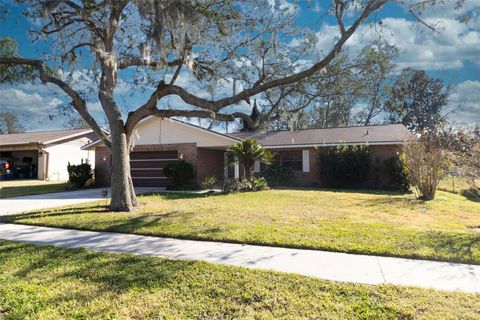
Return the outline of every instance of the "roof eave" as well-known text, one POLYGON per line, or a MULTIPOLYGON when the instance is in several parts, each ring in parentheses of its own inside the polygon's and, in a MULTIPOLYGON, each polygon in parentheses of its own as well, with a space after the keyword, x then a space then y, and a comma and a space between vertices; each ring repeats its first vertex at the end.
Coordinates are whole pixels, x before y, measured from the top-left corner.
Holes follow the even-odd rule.
POLYGON ((339 146, 342 145, 402 145, 408 141, 362 141, 364 142, 349 142, 327 143, 317 143, 295 144, 272 145, 261 143, 265 149, 271 149, 294 148, 317 147, 339 146))

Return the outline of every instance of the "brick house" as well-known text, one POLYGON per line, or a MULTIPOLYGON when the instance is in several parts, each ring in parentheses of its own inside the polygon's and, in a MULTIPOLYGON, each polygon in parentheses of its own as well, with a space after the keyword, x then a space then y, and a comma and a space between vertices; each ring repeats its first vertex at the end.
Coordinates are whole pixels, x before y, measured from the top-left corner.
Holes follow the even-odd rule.
MULTIPOLYGON (((317 149, 322 147, 343 144, 369 144, 372 161, 380 162, 393 156, 408 137, 408 130, 401 124, 380 125, 357 127, 349 127, 322 129, 307 129, 294 131, 254 132, 243 132, 224 134, 209 130, 177 120, 149 117, 138 124, 134 136, 134 145, 131 154, 131 174, 135 186, 165 186, 169 183, 163 173, 163 166, 170 161, 184 159, 193 165, 197 184, 202 182, 206 177, 214 175, 220 180, 227 178, 238 178, 244 175, 238 165, 233 168, 225 168, 224 163, 225 150, 230 146, 246 138, 254 138, 267 149, 271 150, 280 163, 291 168, 295 173, 297 184, 303 186, 322 184, 319 180, 319 167, 316 159, 317 149)), ((83 147, 84 150, 95 150, 95 171, 96 183, 100 186, 107 186, 110 182, 110 154, 108 149, 98 140, 83 147)), ((372 183, 381 185, 386 183, 385 178, 379 173, 373 172, 372 183)), ((254 172, 260 172, 261 166, 257 162, 254 167, 254 172)))

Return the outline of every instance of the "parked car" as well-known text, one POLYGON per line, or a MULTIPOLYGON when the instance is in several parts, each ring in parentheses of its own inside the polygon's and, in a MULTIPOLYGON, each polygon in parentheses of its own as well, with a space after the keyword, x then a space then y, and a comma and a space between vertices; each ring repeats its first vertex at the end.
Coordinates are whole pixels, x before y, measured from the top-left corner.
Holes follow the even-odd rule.
POLYGON ((12 179, 14 176, 13 166, 11 162, 7 160, 0 160, 0 180, 3 180, 12 179))

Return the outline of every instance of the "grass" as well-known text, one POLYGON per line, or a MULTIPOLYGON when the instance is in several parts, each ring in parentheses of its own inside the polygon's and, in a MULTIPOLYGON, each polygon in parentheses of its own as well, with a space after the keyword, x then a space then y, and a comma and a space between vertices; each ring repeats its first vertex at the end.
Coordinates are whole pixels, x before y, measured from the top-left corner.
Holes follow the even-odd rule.
POLYGON ((6 181, 0 181, 0 198, 5 198, 29 195, 50 193, 59 192, 65 191, 65 182, 50 181, 34 180, 8 180, 6 181))
POLYGON ((68 249, 53 247, 38 247, 28 244, 0 241, 0 319, 210 319, 478 319, 480 315, 480 295, 387 285, 374 286, 333 282, 290 274, 255 270, 190 261, 174 261, 158 258, 96 252, 83 249, 68 249))
MULTIPOLYGON (((466 180, 464 178, 456 176, 449 175, 440 180, 438 187, 439 190, 441 190, 455 193, 462 194, 462 192, 466 191, 470 189, 470 187, 466 180)), ((475 182, 477 186, 480 186, 480 179, 476 179, 475 182)))
POLYGON ((202 240, 208 240, 290 247, 319 249, 333 251, 437 260, 480 264, 480 203, 471 201, 458 194, 439 191, 436 200, 427 202, 415 200, 413 195, 390 194, 370 192, 302 190, 272 190, 263 192, 208 196, 185 194, 160 194, 139 197, 142 206, 138 211, 131 213, 113 213, 106 210, 104 202, 100 202, 40 212, 1 217, 1 221, 16 223, 88 230, 106 231, 202 240))

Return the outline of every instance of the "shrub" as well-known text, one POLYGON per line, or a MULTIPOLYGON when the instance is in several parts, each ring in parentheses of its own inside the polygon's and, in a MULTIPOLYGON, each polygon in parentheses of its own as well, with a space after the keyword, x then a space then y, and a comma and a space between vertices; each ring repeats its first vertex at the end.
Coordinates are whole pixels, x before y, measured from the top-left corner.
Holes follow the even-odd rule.
POLYGON ((434 199, 437 187, 441 178, 445 175, 448 164, 448 155, 442 137, 435 132, 431 132, 426 134, 418 140, 413 140, 405 144, 403 148, 403 152, 401 158, 407 173, 407 178, 416 194, 417 198, 425 200, 430 200, 434 199))
POLYGON ((320 180, 324 187, 345 188, 357 188, 366 186, 370 167, 370 156, 369 147, 365 145, 356 145, 352 146, 342 145, 343 146, 323 147, 319 147, 318 158, 320 169, 320 180))
POLYGON ((251 188, 250 192, 251 191, 261 191, 269 189, 269 187, 266 179, 262 177, 256 178, 257 177, 253 177, 249 180, 251 188))
POLYGON ((290 168, 281 166, 279 162, 274 162, 266 168, 265 175, 267 181, 270 186, 276 186, 274 187, 283 186, 289 186, 294 185, 295 181, 295 176, 293 170, 290 168))
POLYGON ((92 180, 93 176, 93 172, 91 166, 88 162, 83 162, 83 160, 82 159, 82 163, 78 165, 71 165, 69 162, 67 165, 67 171, 69 175, 69 183, 78 188, 84 187, 89 180, 92 180))
POLYGON ((207 176, 201 184, 202 189, 211 190, 214 188, 214 187, 218 182, 217 178, 214 176, 209 176, 208 178, 207 176))
POLYGON ((254 191, 260 191, 269 189, 267 182, 265 178, 257 178, 253 177, 249 179, 244 179, 240 180, 232 179, 225 181, 224 188, 224 192, 227 193, 249 192, 254 191))
POLYGON ((386 169, 386 173, 389 175, 391 188, 394 190, 405 192, 409 191, 410 187, 410 184, 407 178, 407 174, 406 169, 403 164, 398 153, 390 158, 384 161, 384 164, 386 169))
POLYGON ((165 176, 171 179, 171 183, 169 188, 175 190, 181 190, 190 189, 194 187, 194 175, 193 166, 188 162, 184 160, 178 160, 168 164, 163 168, 165 176))

